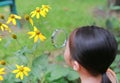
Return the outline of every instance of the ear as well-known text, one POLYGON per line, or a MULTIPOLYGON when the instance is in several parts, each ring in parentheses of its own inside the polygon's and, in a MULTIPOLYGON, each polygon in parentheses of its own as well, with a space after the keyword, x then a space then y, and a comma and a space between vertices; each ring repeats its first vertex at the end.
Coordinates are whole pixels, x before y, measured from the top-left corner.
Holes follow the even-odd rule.
POLYGON ((72 64, 72 66, 75 71, 79 71, 80 69, 80 65, 77 61, 73 61, 72 64))

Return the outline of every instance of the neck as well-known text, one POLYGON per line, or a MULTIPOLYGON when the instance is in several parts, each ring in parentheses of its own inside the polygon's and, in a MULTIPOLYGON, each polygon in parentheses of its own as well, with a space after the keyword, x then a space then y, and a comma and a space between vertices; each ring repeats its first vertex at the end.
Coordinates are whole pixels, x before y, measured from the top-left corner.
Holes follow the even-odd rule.
POLYGON ((79 72, 81 80, 81 83, 101 83, 102 77, 102 75, 100 75, 94 76, 89 73, 85 71, 80 71, 82 72, 79 72))

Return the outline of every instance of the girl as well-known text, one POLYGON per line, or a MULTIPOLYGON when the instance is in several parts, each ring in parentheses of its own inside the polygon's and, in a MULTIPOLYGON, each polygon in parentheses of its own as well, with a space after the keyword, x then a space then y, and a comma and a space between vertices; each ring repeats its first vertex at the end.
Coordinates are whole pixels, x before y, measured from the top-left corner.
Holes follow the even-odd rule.
POLYGON ((117 49, 118 46, 116 41, 112 33, 111 33, 107 30, 104 29, 97 26, 86 26, 75 29, 72 33, 71 33, 67 42, 67 43, 64 55, 66 61, 68 65, 69 65, 80 74, 81 82, 82 83, 116 83, 116 77, 115 73, 111 70, 109 68, 110 64, 111 65, 115 58, 116 57, 117 49))

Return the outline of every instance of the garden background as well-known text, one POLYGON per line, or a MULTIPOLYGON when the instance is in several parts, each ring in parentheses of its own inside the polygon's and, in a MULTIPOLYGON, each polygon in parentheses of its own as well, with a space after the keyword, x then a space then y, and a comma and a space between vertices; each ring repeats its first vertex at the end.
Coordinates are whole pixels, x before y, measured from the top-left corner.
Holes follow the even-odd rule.
MULTIPOLYGON (((81 26, 88 25, 96 25, 104 27, 108 29, 114 33, 119 43, 120 43, 120 22, 120 18, 119 7, 114 7, 108 6, 108 1, 106 0, 76 0, 15 0, 16 4, 17 12, 19 16, 24 17, 20 20, 21 26, 21 28, 13 25, 9 25, 9 26, 17 37, 17 39, 14 39, 12 35, 6 32, 1 32, 0 36, 1 34, 3 37, 1 42, 0 40, 0 60, 5 61, 5 65, 0 65, 0 67, 5 67, 7 72, 7 74, 3 76, 4 80, 0 82, 3 83, 78 83, 78 80, 79 76, 72 69, 68 68, 64 61, 63 55, 64 53, 64 47, 60 48, 58 48, 54 47, 52 42, 51 41, 51 37, 53 32, 57 29, 62 29, 64 30, 66 34, 65 36, 68 36, 71 31, 76 28, 81 26), (25 20, 24 15, 28 14, 32 11, 37 7, 41 7, 44 3, 44 5, 48 5, 51 7, 46 17, 40 17, 40 19, 36 20, 37 19, 33 19, 35 25, 46 38, 47 39, 43 42, 39 41, 40 42, 34 44, 33 39, 29 39, 29 34, 28 36, 27 32, 33 30, 33 28, 29 22, 25 20), (29 74, 29 76, 25 76, 23 80, 19 79, 16 79, 14 74, 10 72, 16 68, 15 66, 16 64, 28 66, 31 70, 29 74)), ((111 66, 111 68, 117 73, 117 77, 119 81, 120 79, 120 51, 118 51, 118 55, 115 61, 111 66)), ((10 14, 9 6, 3 6, 5 7, 0 7, 0 14, 4 15, 5 19, 7 20, 7 19, 10 14)), ((64 39, 64 35, 60 33, 60 36, 58 36, 59 43, 62 44, 60 41, 64 39)), ((0 21, 4 22, 2 19, 0 21)), ((120 49, 120 47, 117 48, 120 49)))

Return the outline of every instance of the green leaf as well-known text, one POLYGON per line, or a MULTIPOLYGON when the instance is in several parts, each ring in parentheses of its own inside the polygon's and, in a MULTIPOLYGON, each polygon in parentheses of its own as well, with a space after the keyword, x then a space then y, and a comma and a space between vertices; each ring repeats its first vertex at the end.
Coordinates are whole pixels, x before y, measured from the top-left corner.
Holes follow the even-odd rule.
POLYGON ((35 42, 32 48, 32 51, 35 51, 39 45, 40 43, 40 39, 36 44, 35 42))
POLYGON ((120 51, 120 45, 118 45, 118 51, 120 51))
POLYGON ((69 69, 69 75, 68 73, 67 78, 70 82, 71 81, 75 80, 79 78, 79 74, 75 71, 71 69, 69 69))
POLYGON ((110 29, 114 28, 113 27, 113 24, 111 20, 109 19, 107 19, 105 23, 107 28, 110 29))
POLYGON ((14 74, 13 73, 9 73, 4 76, 4 81, 3 79, 2 83, 15 83, 15 79, 16 79, 14 74))
POLYGON ((67 75, 69 71, 68 70, 68 69, 63 67, 59 65, 54 65, 56 64, 50 66, 52 67, 49 67, 49 71, 51 72, 51 75, 49 79, 51 81, 59 79, 62 77, 68 76, 67 75))
MULTIPOLYGON (((120 82, 120 72, 119 74, 115 74, 117 75, 117 78, 120 82)), ((119 82, 118 81, 118 83, 119 83, 119 82)))
POLYGON ((10 64, 19 64, 19 58, 16 56, 8 56, 6 59, 6 61, 10 64))
POLYGON ((114 62, 115 63, 112 63, 111 67, 114 68, 118 65, 114 62))
POLYGON ((60 55, 56 57, 56 60, 59 62, 64 61, 64 56, 62 55, 60 55))
POLYGON ((26 56, 22 55, 21 56, 17 55, 15 56, 6 57, 8 58, 6 59, 8 63, 20 64, 24 64, 24 65, 28 64, 28 58, 26 56))
MULTIPOLYGON (((68 83, 68 81, 63 78, 60 78, 60 79, 53 81, 52 82, 53 83, 68 83)), ((50 82, 50 83, 51 83, 51 82, 50 82)))
POLYGON ((37 78, 32 75, 28 75, 30 76, 24 77, 24 80, 23 78, 22 83, 38 83, 37 78))
POLYGON ((19 62, 20 64, 24 64, 24 65, 28 64, 28 58, 26 56, 22 55, 20 56, 16 56, 19 58, 19 62))
POLYGON ((120 73, 120 69, 119 68, 115 68, 114 70, 116 73, 120 73))
POLYGON ((110 9, 113 10, 120 10, 120 6, 111 6, 110 9))
POLYGON ((32 72, 31 70, 32 76, 33 74, 36 78, 41 79, 45 72, 46 72, 48 64, 48 56, 46 55, 42 55, 38 57, 33 60, 32 65, 32 69, 31 67, 32 72))
POLYGON ((28 49, 29 48, 25 46, 23 47, 14 54, 19 56, 24 55, 27 53, 31 53, 31 51, 32 50, 28 49))
POLYGON ((11 39, 9 39, 4 46, 6 49, 11 43, 11 39))
POLYGON ((29 73, 32 75, 34 75, 32 76, 38 79, 41 79, 43 74, 45 73, 43 71, 42 73, 42 68, 40 66, 36 67, 38 66, 34 66, 30 69, 33 70, 29 73))
POLYGON ((41 55, 39 56, 33 60, 32 65, 32 66, 36 66, 40 65, 43 66, 43 67, 48 65, 48 56, 46 55, 41 55))

